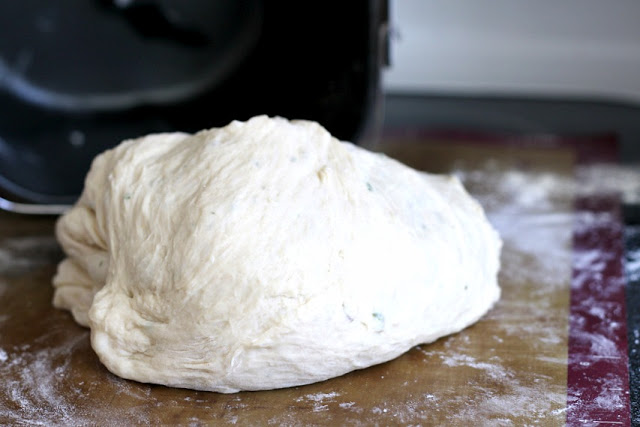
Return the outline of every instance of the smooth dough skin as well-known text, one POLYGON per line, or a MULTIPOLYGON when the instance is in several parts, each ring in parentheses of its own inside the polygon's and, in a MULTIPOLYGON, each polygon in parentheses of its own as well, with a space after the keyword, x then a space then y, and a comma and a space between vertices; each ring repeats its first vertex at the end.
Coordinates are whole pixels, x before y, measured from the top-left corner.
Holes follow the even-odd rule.
POLYGON ((416 345, 459 331, 479 319, 499 298, 497 279, 501 241, 480 208, 455 177, 423 174, 387 157, 335 139, 317 123, 259 116, 244 122, 235 121, 224 127, 191 134, 158 134, 126 141, 94 159, 80 200, 57 224, 57 236, 67 255, 54 278, 54 306, 70 310, 78 323, 90 327, 92 346, 108 370, 124 378, 170 386, 224 392, 280 388, 316 382, 393 359, 416 345))

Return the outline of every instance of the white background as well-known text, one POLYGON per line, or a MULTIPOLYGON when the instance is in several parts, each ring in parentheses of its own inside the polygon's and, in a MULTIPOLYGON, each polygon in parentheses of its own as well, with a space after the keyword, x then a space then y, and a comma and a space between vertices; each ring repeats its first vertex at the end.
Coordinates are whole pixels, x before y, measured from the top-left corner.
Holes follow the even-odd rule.
POLYGON ((626 101, 640 102, 640 1, 602 0, 391 0, 390 8, 391 40, 391 66, 384 74, 384 89, 392 93, 417 93, 549 96, 579 98, 601 98, 626 101))

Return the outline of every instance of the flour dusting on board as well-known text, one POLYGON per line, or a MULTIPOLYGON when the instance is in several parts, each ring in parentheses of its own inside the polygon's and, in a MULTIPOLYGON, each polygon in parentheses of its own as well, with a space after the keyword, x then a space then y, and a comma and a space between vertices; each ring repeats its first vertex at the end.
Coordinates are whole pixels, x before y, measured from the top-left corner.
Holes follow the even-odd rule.
POLYGON ((48 263, 53 259, 60 259, 61 252, 56 240, 51 234, 44 236, 16 237, 0 240, 0 274, 9 276, 13 276, 25 273, 48 263))
MULTIPOLYGON (((0 379, 0 395, 8 397, 8 402, 4 399, 0 399, 0 425, 58 426, 81 425, 123 425, 124 421, 139 425, 149 425, 145 412, 129 412, 119 411, 110 404, 113 396, 103 399, 94 399, 90 406, 83 391, 93 386, 83 381, 75 382, 71 362, 72 355, 82 346, 87 344, 88 332, 84 330, 81 334, 55 338, 56 345, 42 350, 33 351, 29 345, 0 349, 0 379)), ((118 391, 128 389, 129 385, 122 381, 122 385, 118 391)))
MULTIPOLYGON (((618 195, 623 203, 636 203, 640 202, 640 169, 606 165, 596 165, 578 169, 575 177, 561 177, 546 173, 527 174, 513 170, 491 175, 491 180, 482 179, 478 171, 460 175, 483 189, 492 188, 493 192, 480 191, 477 195, 486 207, 490 220, 499 230, 505 242, 505 265, 502 273, 509 276, 510 280, 524 284, 529 280, 539 284, 538 294, 548 292, 555 286, 566 286, 566 280, 557 280, 564 267, 564 277, 572 272, 565 267, 571 265, 580 274, 572 279, 577 283, 602 277, 609 255, 597 249, 587 250, 571 250, 568 245, 574 234, 598 227, 611 227, 617 224, 610 213, 574 212, 572 204, 563 212, 556 207, 553 211, 545 212, 555 199, 572 201, 576 198, 593 195, 618 195), (517 269, 517 257, 535 255, 535 268, 517 269)), ((584 365, 619 357, 619 350, 610 336, 625 325, 610 320, 612 307, 605 307, 601 301, 581 301, 581 307, 588 307, 587 314, 600 320, 601 329, 595 332, 580 332, 579 341, 588 345, 589 357, 579 362, 584 365)), ((582 413, 587 408, 608 409, 621 407, 628 391, 614 374, 601 379, 600 393, 594 398, 583 396, 573 390, 569 393, 565 408, 559 407, 555 411, 582 413)), ((513 390, 520 390, 520 396, 511 402, 515 408, 527 408, 527 417, 540 412, 541 405, 540 396, 545 396, 545 388, 527 387, 514 387, 513 390), (526 398, 538 395, 531 406, 526 404, 526 398)), ((521 307, 523 313, 529 310, 529 320, 537 319, 553 300, 538 299, 536 304, 521 307)), ((513 329, 507 333, 531 335, 541 326, 532 321, 529 325, 513 329)), ((562 403, 567 391, 560 389, 557 394, 548 393, 551 402, 562 403)), ((541 356, 537 360, 567 365, 566 358, 541 356)), ((502 393, 497 402, 509 403, 511 395, 502 393)), ((545 341, 562 338, 550 332, 545 341)), ((498 320, 502 317, 494 313, 488 315, 498 320)), ((504 384, 513 382, 505 379, 504 384)))
POLYGON ((0 382, 0 392, 6 396, 10 396, 13 403, 10 407, 0 407, 0 420, 13 420, 22 424, 41 425, 47 425, 55 420, 60 425, 65 423, 74 424, 83 419, 78 418, 72 402, 64 399, 59 388, 62 384, 63 377, 68 374, 68 359, 78 341, 85 340, 87 335, 83 334, 68 341, 64 341, 54 348, 35 352, 30 351, 29 345, 24 345, 17 348, 2 349, 0 360, 0 377, 13 379, 0 382))
POLYGON ((324 393, 308 394, 296 399, 296 402, 311 402, 313 405, 313 411, 315 412, 324 411, 328 410, 328 405, 324 402, 335 402, 335 398, 341 395, 336 392, 331 392, 329 393, 324 393))
POLYGON ((573 220, 572 199, 576 187, 573 178, 546 172, 526 172, 515 170, 494 170, 494 166, 489 162, 487 169, 470 171, 459 170, 455 172, 485 208, 489 220, 499 232, 505 244, 503 251, 502 274, 519 283, 541 283, 546 286, 538 286, 538 292, 547 293, 546 287, 564 287, 567 283, 568 266, 572 260, 570 246, 573 220), (523 269, 523 264, 534 265, 523 269))
MULTIPOLYGON (((631 282, 636 282, 640 281, 640 244, 633 248, 628 248, 628 249, 625 255, 625 273, 631 282)), ((626 239, 640 242, 640 226, 636 225, 637 226, 629 227, 626 231, 626 239)))

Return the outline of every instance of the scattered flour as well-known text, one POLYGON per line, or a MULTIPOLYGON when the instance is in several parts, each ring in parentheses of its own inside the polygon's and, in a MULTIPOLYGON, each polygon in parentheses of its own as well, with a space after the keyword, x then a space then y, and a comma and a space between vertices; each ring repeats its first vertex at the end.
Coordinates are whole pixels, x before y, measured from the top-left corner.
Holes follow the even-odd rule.
POLYGON ((451 367, 455 367, 464 366, 476 369, 483 370, 486 376, 492 379, 502 380, 515 376, 508 369, 504 367, 499 357, 494 355, 492 362, 494 363, 482 362, 478 362, 475 358, 468 355, 455 353, 451 354, 445 354, 441 353, 439 355, 444 365, 451 367))
POLYGON ((640 226, 633 227, 629 227, 626 231, 626 239, 634 239, 638 243, 634 249, 628 249, 625 254, 625 272, 630 281, 635 282, 640 281, 640 226))
POLYGON ((317 402, 330 401, 334 401, 336 397, 340 395, 340 394, 335 392, 331 392, 329 393, 323 393, 309 394, 299 398, 295 400, 298 401, 302 401, 304 400, 317 402))
POLYGON ((324 393, 308 394, 304 396, 297 398, 295 402, 300 402, 305 401, 313 403, 313 412, 329 411, 329 405, 325 402, 335 402, 336 398, 341 395, 336 392, 331 392, 329 393, 324 393))
POLYGON ((482 169, 469 170, 459 169, 453 171, 465 184, 475 188, 474 195, 479 198, 486 209, 491 210, 498 206, 516 210, 523 209, 531 212, 547 210, 555 201, 572 198, 577 195, 582 196, 597 194, 618 194, 624 203, 635 204, 640 203, 640 165, 622 165, 600 164, 578 167, 574 176, 564 176, 551 172, 524 171, 511 169, 505 170, 500 169, 495 162, 488 161, 482 169))
POLYGON ((640 165, 633 165, 625 166, 604 164, 579 168, 577 171, 577 178, 580 194, 588 194, 601 192, 620 194, 622 201, 629 204, 636 204, 640 203, 640 165))
POLYGON ((60 387, 64 386, 64 377, 69 374, 68 369, 70 356, 79 342, 88 339, 86 333, 65 341, 55 347, 35 352, 31 352, 28 345, 2 350, 3 360, 0 364, 0 377, 8 380, 0 381, 0 394, 10 397, 14 405, 8 406, 3 405, 4 400, 0 400, 0 420, 11 421, 19 424, 36 425, 65 425, 76 424, 83 421, 82 415, 77 413, 73 403, 63 398, 60 387))
POLYGON ((454 172, 472 192, 485 209, 489 220, 499 232, 504 242, 502 269, 503 276, 519 284, 535 283, 546 285, 539 288, 541 292, 548 292, 547 286, 554 288, 566 286, 572 254, 570 246, 574 216, 571 201, 576 187, 573 178, 546 172, 526 172, 515 170, 498 170, 490 161, 484 169, 468 171, 458 170, 454 172))
POLYGON ((61 256, 61 251, 55 237, 51 235, 37 236, 7 238, 0 241, 0 275, 13 276, 29 272, 35 268, 49 263, 53 260, 58 260, 61 256))

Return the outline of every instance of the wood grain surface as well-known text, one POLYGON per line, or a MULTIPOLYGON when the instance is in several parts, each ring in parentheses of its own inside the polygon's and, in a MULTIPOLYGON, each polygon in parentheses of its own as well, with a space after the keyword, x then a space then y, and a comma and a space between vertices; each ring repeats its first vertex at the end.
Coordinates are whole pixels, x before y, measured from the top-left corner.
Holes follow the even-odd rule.
POLYGON ((441 173, 453 169, 482 171, 479 179, 470 180, 468 188, 482 200, 487 200, 505 240, 500 279, 503 297, 492 311, 479 322, 458 334, 413 349, 395 360, 320 383, 281 390, 224 394, 170 388, 124 380, 109 373, 100 363, 90 346, 89 331, 75 324, 69 313, 53 309, 51 279, 62 256, 53 236, 54 218, 23 217, 1 212, 0 218, 0 424, 37 425, 271 425, 563 425, 566 415, 566 394, 569 285, 571 276, 569 235, 566 229, 572 202, 571 197, 555 198, 543 210, 532 212, 506 208, 514 201, 491 196, 500 192, 492 187, 508 170, 523 170, 566 177, 572 174, 573 156, 568 150, 523 148, 508 150, 475 144, 451 146, 445 142, 432 141, 428 144, 397 140, 388 142, 379 149, 416 167, 441 173), (530 247, 527 239, 540 234, 540 240, 530 247))

